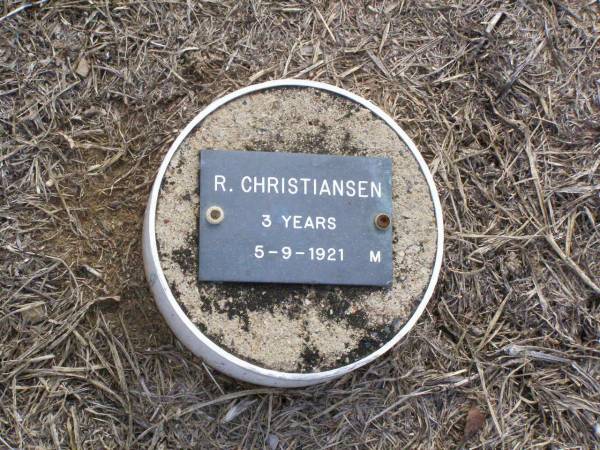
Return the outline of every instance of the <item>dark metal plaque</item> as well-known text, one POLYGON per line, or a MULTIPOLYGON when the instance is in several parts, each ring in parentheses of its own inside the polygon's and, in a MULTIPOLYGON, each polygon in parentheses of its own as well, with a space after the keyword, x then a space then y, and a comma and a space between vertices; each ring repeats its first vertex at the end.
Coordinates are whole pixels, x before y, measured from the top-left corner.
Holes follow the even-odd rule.
POLYGON ((200 168, 199 277, 201 281, 256 282, 387 286, 392 284, 392 207, 391 160, 384 158, 356 157, 248 151, 202 150, 200 168))

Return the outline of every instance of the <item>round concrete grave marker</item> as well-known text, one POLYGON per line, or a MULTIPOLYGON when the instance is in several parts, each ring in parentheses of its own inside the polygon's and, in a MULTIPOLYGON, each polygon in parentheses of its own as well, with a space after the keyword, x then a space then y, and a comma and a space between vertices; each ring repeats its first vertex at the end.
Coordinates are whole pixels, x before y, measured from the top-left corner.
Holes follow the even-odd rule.
POLYGON ((371 361, 388 351, 415 325, 432 294, 440 271, 443 245, 443 228, 440 204, 430 171, 411 139, 388 115, 366 100, 340 88, 312 81, 280 80, 247 87, 215 101, 194 118, 176 139, 161 165, 149 198, 144 225, 144 258, 146 274, 158 306, 176 336, 195 354, 228 375, 257 384, 285 387, 305 386, 336 378, 371 361))

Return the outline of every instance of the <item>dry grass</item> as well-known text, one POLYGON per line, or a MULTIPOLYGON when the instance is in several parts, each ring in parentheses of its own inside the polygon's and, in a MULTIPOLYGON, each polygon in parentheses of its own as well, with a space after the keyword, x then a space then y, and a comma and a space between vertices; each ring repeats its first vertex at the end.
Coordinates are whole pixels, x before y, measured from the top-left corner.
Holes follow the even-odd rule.
MULTIPOLYGON (((0 445, 9 448, 380 448, 591 448, 600 446, 600 7, 596 1, 502 2, 498 1, 300 2, 92 1, 63 0, 28 8, 0 22, 0 445), (417 143, 435 175, 445 210, 447 241, 445 265, 437 293, 415 331, 389 355, 366 368, 325 386, 284 391, 243 386, 208 369, 174 340, 156 310, 143 277, 140 250, 142 214, 155 170, 176 132, 213 98, 250 83, 284 77, 302 77, 333 83, 368 97, 397 119, 417 143)), ((6 1, 2 15, 25 3, 6 1)))

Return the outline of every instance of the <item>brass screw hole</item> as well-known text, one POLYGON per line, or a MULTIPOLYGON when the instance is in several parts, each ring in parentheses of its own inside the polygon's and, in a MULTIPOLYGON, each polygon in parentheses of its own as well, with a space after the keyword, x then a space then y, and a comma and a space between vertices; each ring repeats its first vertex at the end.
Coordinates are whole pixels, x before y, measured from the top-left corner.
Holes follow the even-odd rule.
POLYGON ((206 211, 206 219, 209 223, 214 225, 218 224, 222 222, 224 218, 224 212, 222 208, 218 206, 210 206, 206 211))
POLYGON ((383 230, 384 230, 388 229, 391 224, 391 219, 389 215, 384 213, 379 213, 375 218, 375 225, 378 229, 383 230))

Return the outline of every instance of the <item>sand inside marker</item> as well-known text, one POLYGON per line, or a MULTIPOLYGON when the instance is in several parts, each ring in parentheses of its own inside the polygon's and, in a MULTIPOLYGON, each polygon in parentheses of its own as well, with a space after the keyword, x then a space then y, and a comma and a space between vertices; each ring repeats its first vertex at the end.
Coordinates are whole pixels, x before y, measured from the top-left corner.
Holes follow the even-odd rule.
POLYGON ((316 372, 343 366, 365 357, 389 341, 410 317, 424 294, 432 273, 436 247, 436 230, 433 204, 428 186, 415 158, 392 129, 367 109, 345 98, 313 88, 278 88, 251 94, 229 102, 205 118, 188 136, 173 155, 163 181, 156 214, 156 235, 161 266, 174 296, 193 323, 208 337, 227 351, 247 361, 266 368, 288 372, 316 372), (384 156, 392 159, 394 280, 392 288, 233 283, 198 282, 198 229, 199 197, 198 193, 199 155, 202 149, 299 152, 355 156, 384 156))

